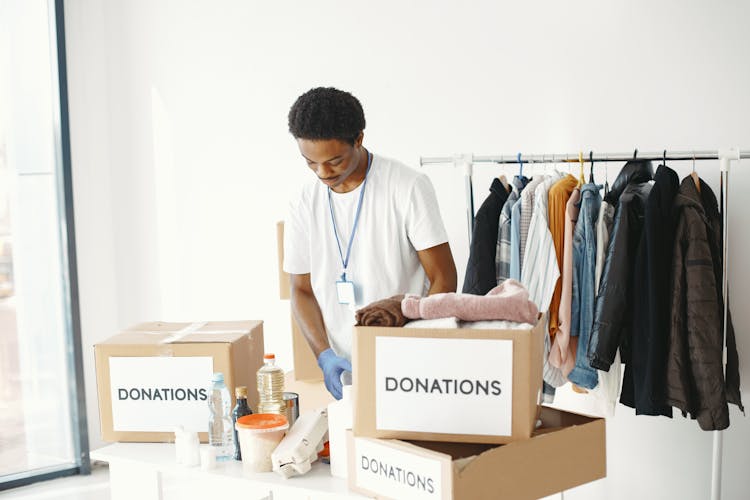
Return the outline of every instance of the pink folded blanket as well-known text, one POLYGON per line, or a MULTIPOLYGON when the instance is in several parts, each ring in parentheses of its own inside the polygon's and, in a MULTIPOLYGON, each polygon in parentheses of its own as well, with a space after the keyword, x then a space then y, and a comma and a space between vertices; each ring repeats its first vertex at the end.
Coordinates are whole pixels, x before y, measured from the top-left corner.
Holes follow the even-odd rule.
POLYGON ((402 311, 405 317, 411 319, 433 319, 455 317, 465 321, 504 320, 526 323, 536 324, 538 315, 538 309, 534 302, 530 301, 528 292, 524 286, 516 280, 508 279, 498 286, 489 291, 485 296, 467 294, 443 293, 425 297, 421 297, 414 295, 406 295, 401 304, 402 311))

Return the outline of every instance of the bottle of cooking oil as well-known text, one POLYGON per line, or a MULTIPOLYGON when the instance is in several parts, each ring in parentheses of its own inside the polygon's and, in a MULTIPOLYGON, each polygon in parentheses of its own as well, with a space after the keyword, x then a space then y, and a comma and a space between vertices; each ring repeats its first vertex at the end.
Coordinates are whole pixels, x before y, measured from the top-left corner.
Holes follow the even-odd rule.
POLYGON ((283 369, 275 365, 275 355, 267 352, 264 356, 265 365, 257 371, 257 388, 259 395, 258 413, 269 413, 285 415, 285 403, 283 399, 284 387, 284 374, 283 369))

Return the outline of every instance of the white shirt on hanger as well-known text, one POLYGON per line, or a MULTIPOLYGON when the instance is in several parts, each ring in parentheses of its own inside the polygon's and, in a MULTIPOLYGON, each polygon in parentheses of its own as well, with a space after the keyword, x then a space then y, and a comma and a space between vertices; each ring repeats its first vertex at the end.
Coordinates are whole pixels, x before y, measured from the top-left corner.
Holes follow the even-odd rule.
MULTIPOLYGON (((530 298, 537 306, 540 311, 548 311, 557 280, 560 276, 560 270, 557 261, 556 253, 548 221, 548 191, 558 181, 564 177, 562 173, 555 171, 536 186, 534 194, 534 207, 524 254, 521 282, 528 289, 530 298)), ((546 383, 553 387, 561 387, 566 381, 561 371, 549 362, 549 354, 551 350, 551 343, 548 333, 544 337, 544 359, 543 378, 546 383)), ((551 402, 550 395, 544 394, 545 402, 551 402)))
POLYGON ((524 265, 521 272, 521 283, 529 290, 529 297, 537 306, 540 311, 548 311, 556 283, 560 275, 554 244, 548 222, 548 190, 565 175, 555 172, 536 186, 534 194, 534 207, 525 248, 522 249, 524 265))

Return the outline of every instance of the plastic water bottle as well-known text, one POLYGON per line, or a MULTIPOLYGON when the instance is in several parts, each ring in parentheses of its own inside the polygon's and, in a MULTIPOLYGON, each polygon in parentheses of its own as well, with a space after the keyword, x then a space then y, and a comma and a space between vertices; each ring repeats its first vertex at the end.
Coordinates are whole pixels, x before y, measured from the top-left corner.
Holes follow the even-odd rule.
POLYGON ((225 461, 231 459, 234 451, 233 436, 233 428, 231 416, 231 399, 229 391, 224 382, 224 377, 222 373, 214 373, 208 401, 210 411, 209 422, 209 444, 216 450, 216 461, 225 461))
POLYGON ((275 365, 275 354, 269 353, 264 356, 265 365, 257 372, 257 386, 259 397, 258 413, 272 413, 286 416, 286 406, 283 398, 284 386, 284 374, 283 369, 275 365))

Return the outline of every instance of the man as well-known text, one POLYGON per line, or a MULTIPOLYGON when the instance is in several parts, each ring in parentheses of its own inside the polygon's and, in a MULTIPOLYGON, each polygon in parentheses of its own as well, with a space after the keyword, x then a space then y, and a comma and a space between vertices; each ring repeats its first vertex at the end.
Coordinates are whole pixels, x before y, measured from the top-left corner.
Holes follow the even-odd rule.
POLYGON ((300 197, 292 202, 290 214, 285 226, 285 251, 284 270, 291 275, 291 301, 294 318, 314 353, 323 372, 327 389, 337 399, 341 398, 341 374, 352 369, 350 362, 355 309, 397 294, 412 293, 421 295, 455 291, 457 279, 455 266, 433 188, 427 176, 400 163, 371 153, 363 146, 364 112, 358 100, 349 93, 332 88, 315 88, 299 97, 289 112, 289 128, 308 167, 318 177, 305 186, 300 197))

